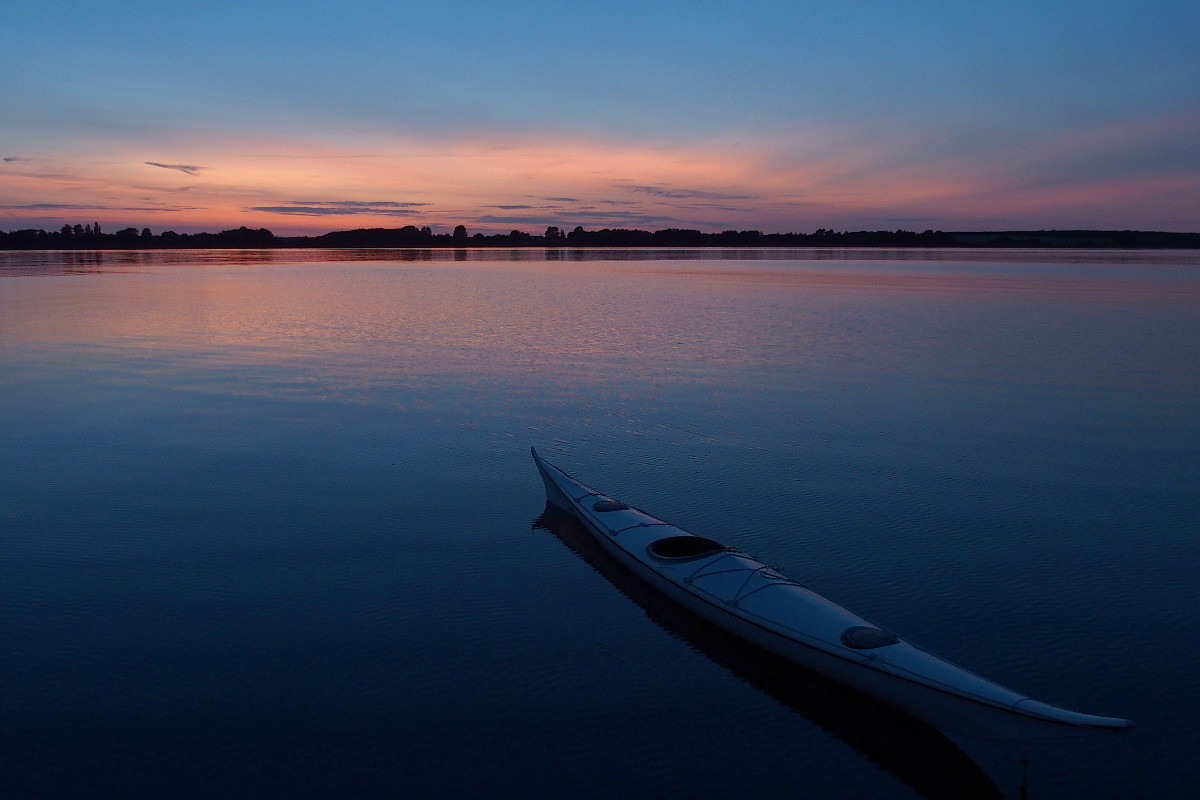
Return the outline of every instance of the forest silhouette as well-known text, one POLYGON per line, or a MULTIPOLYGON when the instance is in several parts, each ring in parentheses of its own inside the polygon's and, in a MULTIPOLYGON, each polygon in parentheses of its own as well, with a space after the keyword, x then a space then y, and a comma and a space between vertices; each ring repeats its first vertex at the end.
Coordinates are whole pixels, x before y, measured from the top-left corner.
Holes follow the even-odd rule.
POLYGON ((608 248, 613 247, 842 247, 937 248, 953 247, 1200 248, 1200 233, 1137 231, 1067 230, 973 232, 914 231, 839 231, 818 228, 814 233, 766 233, 756 230, 727 230, 716 234, 687 229, 670 228, 651 232, 637 229, 604 229, 588 231, 579 225, 569 232, 552 225, 539 235, 513 229, 508 233, 469 233, 465 225, 457 225, 450 234, 436 234, 428 227, 376 228, 335 231, 315 236, 280 237, 265 228, 251 229, 245 226, 216 233, 181 234, 168 230, 155 234, 149 229, 124 228, 113 233, 103 232, 99 223, 65 225, 59 230, 26 229, 0 233, 0 249, 64 249, 68 250, 342 248, 516 247, 608 248))

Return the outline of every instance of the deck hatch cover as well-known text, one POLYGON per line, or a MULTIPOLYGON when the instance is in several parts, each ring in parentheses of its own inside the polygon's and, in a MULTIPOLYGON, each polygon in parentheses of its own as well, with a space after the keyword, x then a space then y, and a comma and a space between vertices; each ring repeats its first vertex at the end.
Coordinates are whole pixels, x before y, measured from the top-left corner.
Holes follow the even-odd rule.
POLYGON ((894 633, 878 628, 863 626, 853 626, 843 631, 841 635, 842 642, 848 647, 855 649, 873 649, 898 643, 899 639, 894 633))

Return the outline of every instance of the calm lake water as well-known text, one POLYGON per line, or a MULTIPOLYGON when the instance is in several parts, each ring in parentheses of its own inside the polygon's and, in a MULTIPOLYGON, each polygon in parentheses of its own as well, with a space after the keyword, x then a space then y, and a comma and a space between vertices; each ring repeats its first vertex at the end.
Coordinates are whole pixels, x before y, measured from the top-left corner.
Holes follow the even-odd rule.
POLYGON ((1200 782, 1200 698, 1194 684, 1200 584, 1200 252, 1169 252, 372 250, 0 254, 0 796, 17 798, 580 797, 588 798, 1111 797, 1185 796, 1200 782), (1022 744, 952 739, 812 676, 749 653, 641 593, 589 553, 569 521, 547 515, 529 446, 580 478, 693 531, 748 550, 845 606, 970 669, 1049 703, 1136 720, 1130 734, 1022 744))

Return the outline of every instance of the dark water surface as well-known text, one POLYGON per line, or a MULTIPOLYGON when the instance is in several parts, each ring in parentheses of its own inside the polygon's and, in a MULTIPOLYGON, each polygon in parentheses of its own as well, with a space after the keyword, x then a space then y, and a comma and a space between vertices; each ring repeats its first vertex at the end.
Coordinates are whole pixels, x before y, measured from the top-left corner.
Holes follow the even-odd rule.
POLYGON ((791 251, 377 251, 0 253, 0 797, 579 797, 1017 797, 1023 786, 1030 798, 1186 796, 1200 781, 1195 632, 1200 626, 1200 261, 1196 252, 791 251), (847 607, 979 673, 1052 704, 1136 720, 1131 734, 1018 745, 949 738, 828 683, 744 652, 637 593, 578 548, 568 521, 548 517, 529 445, 580 478, 680 525, 748 550, 847 607))

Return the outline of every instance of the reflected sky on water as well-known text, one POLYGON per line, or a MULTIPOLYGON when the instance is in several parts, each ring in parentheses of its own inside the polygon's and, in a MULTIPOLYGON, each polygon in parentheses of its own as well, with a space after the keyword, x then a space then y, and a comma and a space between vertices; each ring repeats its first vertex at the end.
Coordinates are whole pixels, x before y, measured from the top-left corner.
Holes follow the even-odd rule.
MULTIPOLYGON (((529 445, 640 507, 754 553, 838 602, 979 673, 1057 705, 1135 719, 1132 735, 1034 745, 1026 783, 1030 797, 1168 795, 1194 783, 1194 707, 1171 632, 1195 628, 1200 425, 1200 264, 1194 252, 624 251, 612 252, 443 250, 94 253, 0 253, 0 447, 3 610, 5 793, 34 796, 329 796, 551 794, 568 784, 590 797, 736 797, 750 781, 767 796, 915 796, 913 785, 664 631, 546 531, 529 530, 544 501, 529 445)), ((1014 797, 1021 780, 1019 749, 960 743, 1002 792, 1014 797)))

